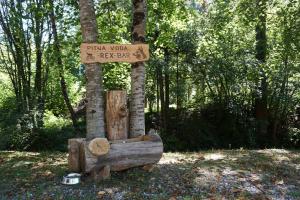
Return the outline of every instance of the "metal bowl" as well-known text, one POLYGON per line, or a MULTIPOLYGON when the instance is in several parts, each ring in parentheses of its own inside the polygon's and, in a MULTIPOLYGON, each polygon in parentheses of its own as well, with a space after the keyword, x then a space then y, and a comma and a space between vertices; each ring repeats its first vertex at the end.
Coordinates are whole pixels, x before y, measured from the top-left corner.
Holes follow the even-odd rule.
POLYGON ((75 173, 71 173, 63 177, 63 179, 62 184, 69 185, 74 185, 80 183, 80 180, 81 174, 75 173))

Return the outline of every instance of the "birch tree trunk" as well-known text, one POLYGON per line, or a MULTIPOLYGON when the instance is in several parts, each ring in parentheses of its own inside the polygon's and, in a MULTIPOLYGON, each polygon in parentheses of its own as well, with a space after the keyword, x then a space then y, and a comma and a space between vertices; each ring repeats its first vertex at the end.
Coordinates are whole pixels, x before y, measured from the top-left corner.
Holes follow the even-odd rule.
MULTIPOLYGON (((102 90, 102 69, 99 63, 94 63, 90 64, 85 64, 87 82, 86 91, 86 97, 87 101, 86 108, 87 137, 86 135, 87 141, 97 137, 105 137, 104 118, 103 99, 102 90)), ((97 42, 97 38, 98 34, 96 18, 93 0, 79 0, 80 12, 80 20, 83 39, 83 43, 93 43, 97 42)))
MULTIPOLYGON (((145 83, 144 85, 145 77, 145 71, 144 62, 138 62, 132 64, 131 81, 131 90, 130 113, 130 138, 133 138, 145 134, 145 127, 144 108, 145 90, 144 92, 145 83)), ((137 43, 145 43, 146 15, 146 0, 132 0, 133 10, 132 33, 132 43, 136 44, 137 43)))

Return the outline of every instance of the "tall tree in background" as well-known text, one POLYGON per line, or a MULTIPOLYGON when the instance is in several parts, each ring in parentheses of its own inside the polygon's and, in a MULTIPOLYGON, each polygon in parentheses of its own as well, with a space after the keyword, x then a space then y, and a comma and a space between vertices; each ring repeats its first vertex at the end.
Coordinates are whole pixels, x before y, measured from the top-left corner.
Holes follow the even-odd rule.
POLYGON ((36 111, 36 119, 37 127, 42 127, 43 125, 43 119, 45 103, 45 96, 43 88, 44 82, 47 80, 44 80, 43 71, 42 59, 43 57, 43 42, 42 42, 45 30, 45 28, 44 23, 47 18, 46 11, 46 1, 42 0, 36 0, 32 8, 33 10, 31 18, 32 18, 32 24, 34 29, 33 33, 35 48, 35 54, 36 58, 35 63, 36 61, 35 67, 36 69, 34 87, 34 97, 35 95, 34 101, 36 101, 34 110, 36 111))
POLYGON ((73 126, 77 135, 79 134, 79 129, 76 115, 74 110, 71 104, 68 93, 67 88, 66 82, 64 76, 64 68, 62 58, 60 43, 58 36, 56 22, 55 14, 54 9, 54 5, 53 0, 51 0, 49 1, 50 9, 50 18, 54 40, 54 50, 57 66, 59 69, 59 74, 61 90, 64 100, 65 103, 69 111, 71 118, 73 126))
POLYGON ((45 34, 48 29, 46 25, 47 15, 47 1, 42 0, 38 0, 26 2, 16 1, 0 1, 0 24, 4 34, 4 43, 0 48, 1 56, 5 65, 5 71, 9 74, 15 93, 17 104, 17 109, 20 114, 26 114, 27 122, 34 129, 43 127, 43 120, 45 103, 47 75, 49 70, 43 64, 43 60, 44 46, 47 41, 45 34))
MULTIPOLYGON (((130 138, 136 137, 140 135, 145 135, 145 122, 144 111, 145 89, 145 69, 144 62, 139 62, 132 64, 131 81, 131 90, 130 113, 130 138)), ((132 32, 132 43, 136 44, 137 43, 145 43, 146 19, 146 0, 132 0, 133 8, 132 32)))
MULTIPOLYGON (((256 30, 256 52, 255 56, 258 62, 260 77, 259 75, 260 82, 256 93, 255 102, 255 114, 257 122, 257 133, 261 144, 263 144, 267 141, 263 141, 267 138, 268 126, 268 90, 267 92, 268 86, 266 73, 264 69, 266 64, 267 48, 266 24, 266 18, 267 0, 257 0, 257 13, 258 11, 256 30)), ((272 139, 275 140, 275 138, 272 139)))
MULTIPOLYGON (((87 141, 97 137, 105 137, 104 118, 103 100, 102 91, 103 91, 102 70, 100 63, 93 63, 91 64, 85 64, 87 82, 86 91, 86 98, 87 100, 86 109, 87 137, 86 135, 87 141)), ((98 33, 96 17, 95 13, 93 0, 79 0, 80 12, 80 20, 83 39, 83 43, 96 43, 97 41, 98 33)))

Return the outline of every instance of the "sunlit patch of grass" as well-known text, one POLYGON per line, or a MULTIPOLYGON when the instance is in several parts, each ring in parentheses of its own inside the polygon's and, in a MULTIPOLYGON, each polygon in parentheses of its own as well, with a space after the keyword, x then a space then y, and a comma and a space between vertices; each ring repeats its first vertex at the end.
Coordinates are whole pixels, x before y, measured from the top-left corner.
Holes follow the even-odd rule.
POLYGON ((228 199, 250 199, 263 197, 262 195, 274 195, 271 190, 277 190, 282 186, 294 186, 294 189, 284 191, 293 199, 298 199, 300 195, 299 189, 300 172, 299 174, 300 156, 299 151, 269 150, 263 150, 259 151, 251 150, 211 150, 206 151, 183 153, 165 153, 160 161, 151 173, 146 172, 139 168, 135 168, 122 172, 112 172, 111 179, 96 183, 92 180, 83 178, 81 184, 74 186, 65 186, 60 183, 63 175, 67 172, 67 154, 58 152, 18 152, 10 151, 0 152, 0 199, 12 195, 17 199, 20 198, 44 199, 48 197, 51 199, 79 199, 78 195, 83 199, 96 199, 98 191, 112 189, 123 195, 124 199, 168 199, 173 196, 180 195, 184 199, 202 199, 211 198, 220 199, 224 197, 228 199), (265 193, 261 192, 266 189, 265 193))
POLYGON ((0 194, 12 191, 22 192, 22 189, 26 188, 30 188, 34 186, 43 181, 47 181, 52 180, 56 177, 60 177, 64 172, 67 168, 65 158, 66 158, 66 154, 56 152, 52 153, 43 152, 45 153, 25 152, 19 152, 0 152, 0 157, 2 161, 0 165, 0 189, 1 187, 0 194), (63 158, 64 162, 61 161, 63 158))
POLYGON ((207 154, 203 157, 207 160, 221 160, 225 158, 225 155, 220 153, 209 153, 211 154, 207 154))

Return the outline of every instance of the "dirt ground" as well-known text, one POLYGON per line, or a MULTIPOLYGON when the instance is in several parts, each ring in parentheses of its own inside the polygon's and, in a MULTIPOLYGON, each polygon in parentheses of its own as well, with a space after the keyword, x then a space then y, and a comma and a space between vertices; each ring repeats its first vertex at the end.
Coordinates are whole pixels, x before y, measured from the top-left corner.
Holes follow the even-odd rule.
POLYGON ((0 199, 98 199, 113 199, 117 200, 130 199, 164 199, 168 200, 213 199, 300 199, 300 151, 287 150, 281 149, 247 150, 215 150, 190 153, 165 153, 152 172, 146 172, 138 168, 112 174, 111 179, 96 183, 83 176, 81 183, 73 186, 68 186, 61 184, 63 175, 67 174, 67 154, 58 152, 26 152, 0 151, 0 199))

